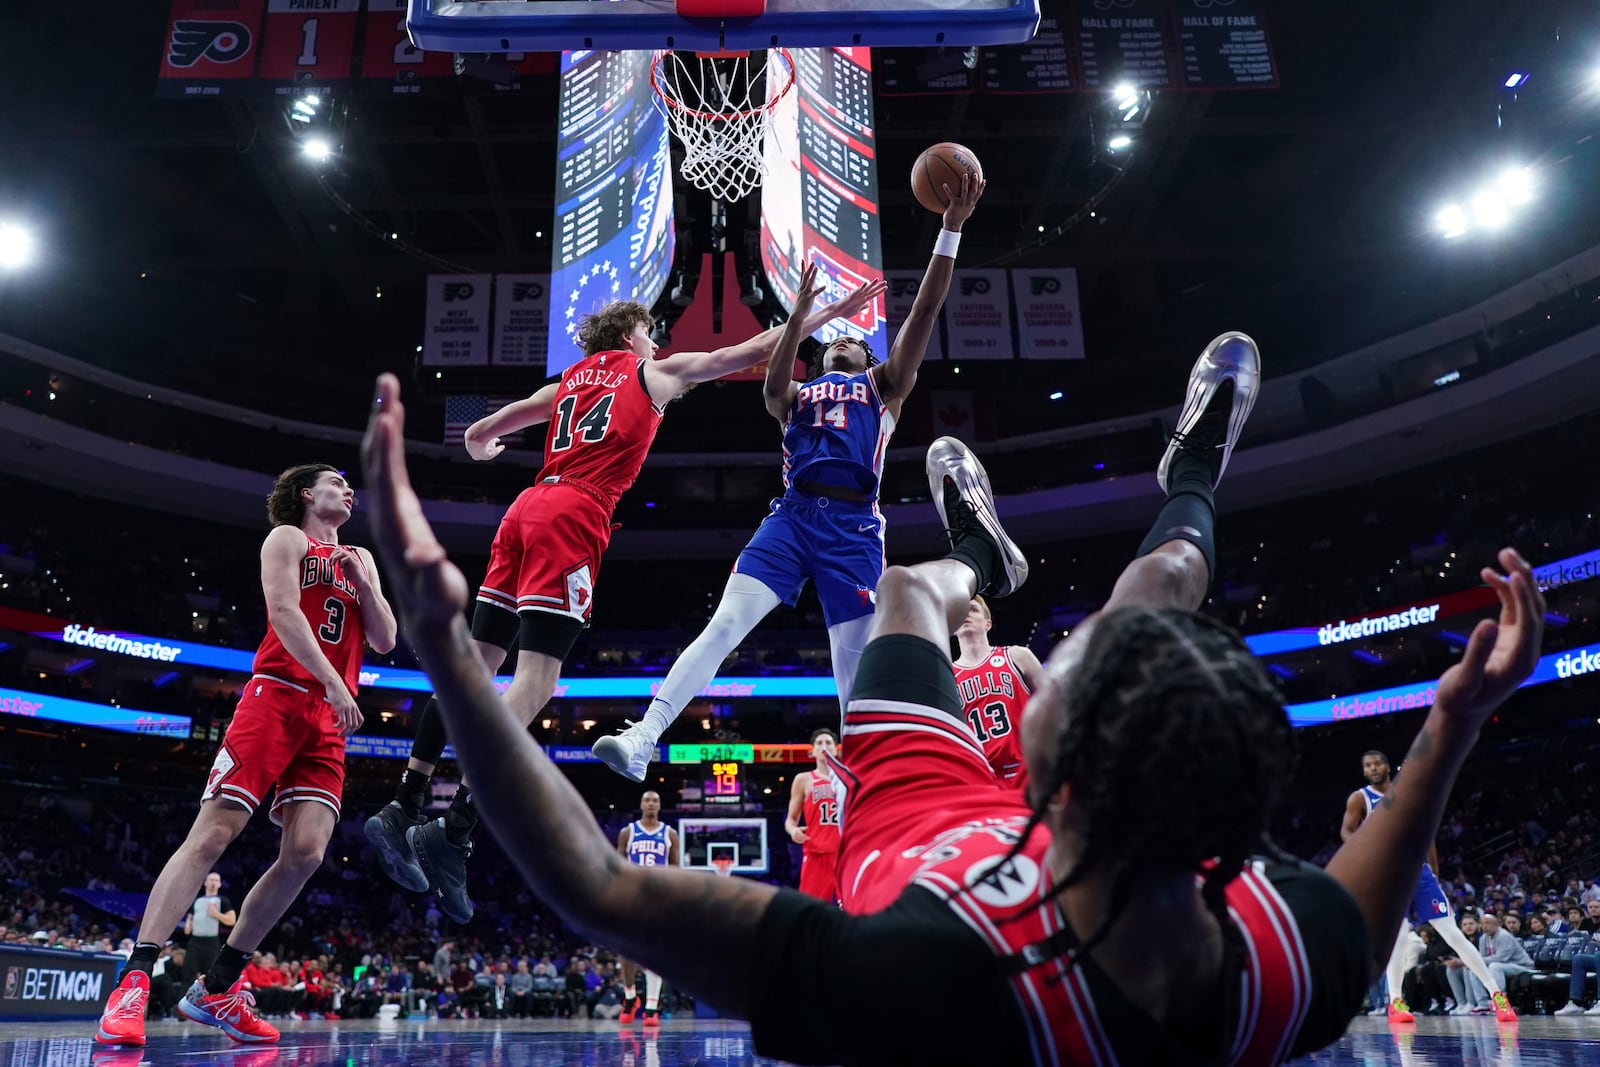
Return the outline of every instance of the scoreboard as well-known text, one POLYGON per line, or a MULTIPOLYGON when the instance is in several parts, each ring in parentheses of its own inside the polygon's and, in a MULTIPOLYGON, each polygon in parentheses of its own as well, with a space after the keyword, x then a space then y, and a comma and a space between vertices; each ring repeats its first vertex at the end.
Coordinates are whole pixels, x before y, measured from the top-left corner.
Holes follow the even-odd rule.
POLYGON ((719 760, 702 764, 702 801, 706 806, 742 805, 744 797, 744 781, 743 764, 733 760, 719 760))

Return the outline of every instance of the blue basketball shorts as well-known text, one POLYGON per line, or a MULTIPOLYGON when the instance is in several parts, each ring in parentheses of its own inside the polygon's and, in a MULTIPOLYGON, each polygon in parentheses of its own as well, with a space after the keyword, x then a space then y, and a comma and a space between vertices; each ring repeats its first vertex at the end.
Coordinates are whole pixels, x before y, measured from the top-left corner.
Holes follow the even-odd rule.
POLYGON ((1409 909, 1408 916, 1413 925, 1419 925, 1451 915, 1450 906, 1435 874, 1428 865, 1424 863, 1409 909))
POLYGON ((735 562, 734 572, 754 578, 772 590, 783 602, 793 607, 808 578, 814 582, 828 627, 874 613, 876 588, 884 568, 884 520, 875 503, 842 501, 792 491, 771 502, 771 510, 735 562))

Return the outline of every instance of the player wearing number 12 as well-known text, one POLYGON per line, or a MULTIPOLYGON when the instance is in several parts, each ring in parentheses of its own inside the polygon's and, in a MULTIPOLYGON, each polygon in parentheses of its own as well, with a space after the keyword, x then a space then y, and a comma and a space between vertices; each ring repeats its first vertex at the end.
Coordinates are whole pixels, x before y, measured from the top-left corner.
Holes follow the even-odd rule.
POLYGON ((196 898, 196 889, 275 786, 269 817, 283 829, 278 858, 247 893, 227 941, 178 1005, 188 1019, 219 1028, 239 1043, 275 1043, 280 1033, 253 1012, 253 994, 237 989, 243 968, 320 865, 340 814, 346 737, 364 721, 355 700, 364 643, 385 654, 394 648, 397 622, 383 594, 371 553, 339 543, 338 531, 352 514, 356 495, 338 470, 325 464, 293 466, 277 478, 266 505, 274 526, 261 550, 261 578, 270 627, 255 656, 252 674, 217 753, 201 796, 200 809, 186 838, 157 876, 140 924, 137 943, 101 1017, 96 1039, 103 1044, 144 1046, 144 1017, 153 966, 162 946, 196 898))
POLYGON ((828 757, 837 754, 837 736, 832 729, 822 728, 812 733, 812 753, 815 763, 814 770, 798 774, 794 780, 784 826, 792 840, 802 845, 803 855, 798 889, 804 894, 834 903, 839 903, 837 880, 837 856, 839 848, 839 799, 832 773, 827 763, 828 757))
MULTIPOLYGON (((650 335, 654 323, 647 307, 634 301, 613 301, 582 321, 578 334, 585 356, 532 396, 503 408, 467 429, 464 442, 473 459, 490 460, 504 451, 499 437, 549 420, 543 468, 538 483, 523 491, 507 510, 492 544, 487 572, 476 598, 471 630, 479 656, 490 671, 498 671, 513 648, 517 650, 507 701, 526 725, 551 698, 562 664, 591 615, 598 569, 611 535, 613 508, 638 476, 668 404, 690 386, 745 369, 770 357, 782 331, 774 328, 738 344, 707 352, 679 352, 660 359, 650 335)), ((389 877, 411 891, 433 890, 447 916, 464 924, 474 911, 465 887, 465 862, 472 850, 471 832, 478 819, 464 783, 443 818, 428 823, 421 814, 430 780, 446 741, 436 702, 429 700, 420 718, 408 765, 393 801, 366 822, 365 831, 389 877)), ((817 329, 835 316, 856 314, 876 292, 869 285, 807 318, 807 329, 817 329)))
MULTIPOLYGON (((841 708, 850 695, 857 665, 871 629, 876 587, 884 568, 884 520, 876 505, 888 441, 917 375, 951 281, 961 228, 981 197, 985 183, 963 175, 958 190, 947 187, 944 226, 911 309, 883 363, 877 363, 865 342, 849 337, 837 339, 823 352, 818 373, 802 385, 792 380, 793 358, 802 334, 787 338, 779 356, 769 363, 764 386, 765 406, 782 428, 784 495, 772 501, 771 510, 737 559, 723 595, 706 628, 679 657, 640 722, 594 744, 594 754, 619 774, 642 783, 658 739, 750 632, 780 602, 794 605, 807 580, 814 581, 828 631, 832 666, 841 708)), ((818 270, 811 263, 803 275, 794 307, 797 317, 808 301, 818 270)))
POLYGON ((956 634, 960 654, 953 664, 956 683, 963 702, 963 717, 983 748, 984 755, 998 778, 1020 790, 1025 789, 1027 780, 1020 739, 1022 714, 1032 692, 1037 689, 1043 671, 1035 654, 1025 646, 991 647, 987 636, 992 624, 990 609, 982 596, 975 596, 956 634))

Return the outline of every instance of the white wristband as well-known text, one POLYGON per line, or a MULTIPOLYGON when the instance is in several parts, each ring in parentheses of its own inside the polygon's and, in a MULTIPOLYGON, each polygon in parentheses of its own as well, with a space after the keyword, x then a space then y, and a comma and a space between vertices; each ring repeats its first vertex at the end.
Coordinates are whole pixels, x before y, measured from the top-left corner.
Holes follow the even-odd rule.
POLYGON ((952 258, 956 257, 961 237, 961 232, 942 229, 936 240, 933 254, 952 258))

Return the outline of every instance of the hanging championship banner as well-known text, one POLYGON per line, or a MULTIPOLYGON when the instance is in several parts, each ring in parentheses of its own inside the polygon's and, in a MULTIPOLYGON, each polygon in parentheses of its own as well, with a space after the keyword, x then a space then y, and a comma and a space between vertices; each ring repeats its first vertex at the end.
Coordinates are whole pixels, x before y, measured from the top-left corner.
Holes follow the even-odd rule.
POLYGON ((1076 359, 1085 357, 1076 273, 1074 268, 1056 269, 1012 269, 1011 274, 1020 356, 1025 359, 1076 359))
POLYGON ((937 95, 969 92, 973 89, 974 71, 967 64, 966 49, 951 47, 947 48, 895 48, 874 50, 878 96, 893 96, 937 95))
POLYGON ((266 21, 263 29, 258 77, 274 95, 287 95, 304 92, 326 92, 340 87, 351 78, 354 47, 360 0, 268 0, 266 21))
MULTIPOLYGON (((886 317, 890 327, 891 338, 897 337, 910 310, 923 278, 924 271, 885 270, 883 275, 888 287, 885 295, 886 317)), ((945 356, 940 323, 936 321, 924 358, 925 361, 943 360, 945 356)), ((887 359, 886 352, 880 358, 887 359)))
POLYGON ((405 25, 408 0, 366 0, 367 15, 362 64, 362 94, 374 96, 407 95, 419 94, 434 86, 454 83, 454 61, 451 52, 422 52, 411 43, 405 25))
POLYGON ((982 53, 983 87, 985 91, 1002 94, 1045 94, 1070 92, 1073 88, 1071 62, 1064 33, 1054 17, 1046 15, 1041 18, 1035 37, 1025 44, 985 48, 982 53))
POLYGON ((946 301, 945 313, 948 332, 948 357, 952 360, 975 359, 1012 359, 1014 354, 1011 336, 1010 301, 1007 291, 1007 271, 1003 269, 958 270, 954 274, 951 292, 946 301))
POLYGON ((493 363, 497 365, 536 365, 543 371, 546 362, 548 338, 549 274, 500 274, 495 279, 493 363))
POLYGON ((432 366, 461 366, 487 363, 489 347, 491 275, 430 275, 427 282, 426 320, 422 364, 432 366))
POLYGON ((204 97, 243 96, 251 94, 264 0, 173 0, 158 79, 159 97, 204 97))

